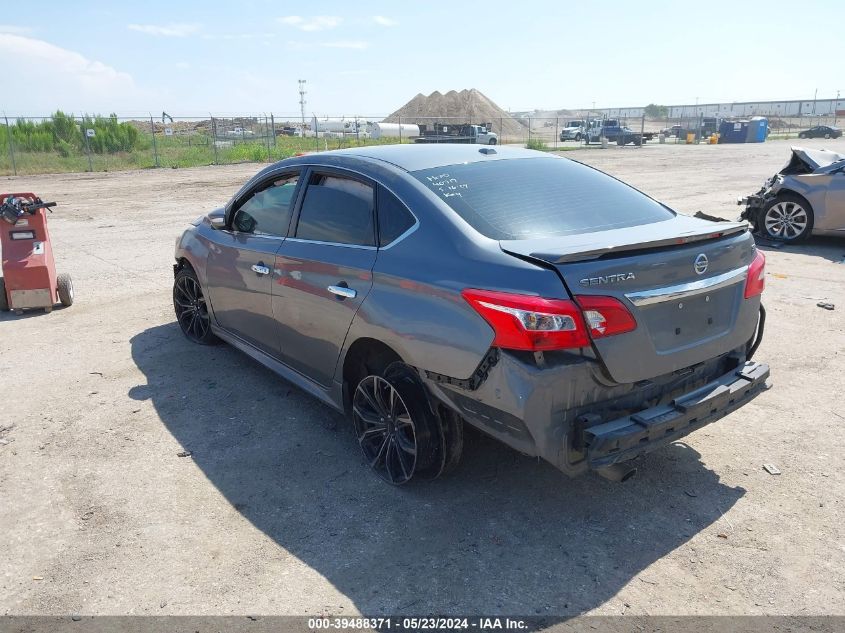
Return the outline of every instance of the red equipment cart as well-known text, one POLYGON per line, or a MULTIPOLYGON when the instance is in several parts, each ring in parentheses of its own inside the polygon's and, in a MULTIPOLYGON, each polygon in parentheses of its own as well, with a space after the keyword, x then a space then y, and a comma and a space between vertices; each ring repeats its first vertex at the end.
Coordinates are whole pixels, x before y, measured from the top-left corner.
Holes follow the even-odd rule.
POLYGON ((42 308, 49 313, 55 304, 60 302, 63 306, 71 306, 74 297, 72 281, 68 273, 57 274, 47 223, 46 210, 57 203, 53 202, 46 203, 32 193, 0 194, 0 246, 2 250, 2 276, 0 280, 0 310, 15 310, 19 315, 24 309, 42 308))

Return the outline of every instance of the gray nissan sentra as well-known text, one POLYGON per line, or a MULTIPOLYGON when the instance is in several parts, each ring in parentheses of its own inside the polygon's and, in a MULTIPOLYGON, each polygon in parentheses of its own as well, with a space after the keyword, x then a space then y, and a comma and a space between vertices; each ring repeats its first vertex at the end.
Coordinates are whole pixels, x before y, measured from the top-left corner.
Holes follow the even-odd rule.
POLYGON ((247 182, 225 207, 198 218, 177 242, 173 299, 178 321, 186 337, 202 345, 225 341, 335 409, 348 413, 364 459, 377 474, 394 485, 437 476, 457 465, 464 444, 463 425, 468 423, 523 453, 541 457, 571 476, 591 470, 618 481, 634 474, 630 459, 673 441, 740 408, 768 386, 769 366, 750 360, 761 340, 766 315, 761 304, 765 263, 744 223, 715 223, 681 215, 618 180, 575 161, 523 149, 440 144, 359 148, 295 157, 269 166, 247 182))

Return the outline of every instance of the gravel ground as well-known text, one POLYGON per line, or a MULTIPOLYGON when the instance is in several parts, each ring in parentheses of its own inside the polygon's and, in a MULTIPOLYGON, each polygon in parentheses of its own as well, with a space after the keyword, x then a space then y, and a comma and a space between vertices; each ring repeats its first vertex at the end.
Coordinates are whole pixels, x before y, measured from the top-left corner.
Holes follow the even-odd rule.
MULTIPOLYGON (((828 238, 766 252, 768 325, 758 358, 770 362, 774 387, 738 412, 641 461, 637 478, 620 486, 590 475, 572 481, 546 464, 524 457, 479 435, 472 435, 457 473, 431 484, 392 489, 366 472, 346 420, 229 347, 194 347, 179 334, 170 305, 173 242, 189 220, 226 200, 259 165, 178 170, 4 178, 0 189, 34 191, 60 204, 49 220, 60 270, 73 274, 78 303, 50 314, 0 315, 0 370, 4 376, 0 420, 0 526, 4 542, 0 580, 0 614, 214 614, 497 613, 564 617, 576 614, 845 614, 844 440, 843 377, 845 373, 845 241, 828 238), (821 299, 837 304, 834 312, 815 307, 821 299), (783 473, 774 477, 761 468, 774 463, 783 473)), ((654 146, 566 152, 627 181, 681 211, 737 217, 736 197, 753 191, 788 159, 789 142, 743 146, 654 146)), ((845 150, 845 139, 804 144, 845 150)))

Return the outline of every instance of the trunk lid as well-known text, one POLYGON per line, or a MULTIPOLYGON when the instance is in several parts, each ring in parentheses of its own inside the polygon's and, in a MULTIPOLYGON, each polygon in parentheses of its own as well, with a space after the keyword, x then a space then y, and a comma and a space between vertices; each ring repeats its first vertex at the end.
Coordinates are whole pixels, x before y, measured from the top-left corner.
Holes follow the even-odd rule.
POLYGON ((611 377, 619 383, 637 382, 682 369, 737 348, 750 339, 756 326, 759 298, 744 300, 744 289, 748 266, 754 257, 754 244, 744 223, 715 223, 685 216, 678 216, 670 220, 626 229, 535 240, 501 241, 501 248, 510 254, 541 260, 555 267, 572 295, 610 296, 622 301, 638 322, 635 331, 595 340, 594 347, 611 377))

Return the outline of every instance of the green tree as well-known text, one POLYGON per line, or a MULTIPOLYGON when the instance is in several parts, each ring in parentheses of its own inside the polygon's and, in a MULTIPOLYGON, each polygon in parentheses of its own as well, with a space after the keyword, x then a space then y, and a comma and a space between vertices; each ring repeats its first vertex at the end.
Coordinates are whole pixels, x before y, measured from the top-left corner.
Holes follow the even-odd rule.
POLYGON ((645 107, 644 112, 647 117, 652 118, 664 118, 668 116, 668 110, 667 106, 662 105, 658 105, 651 103, 645 107))

